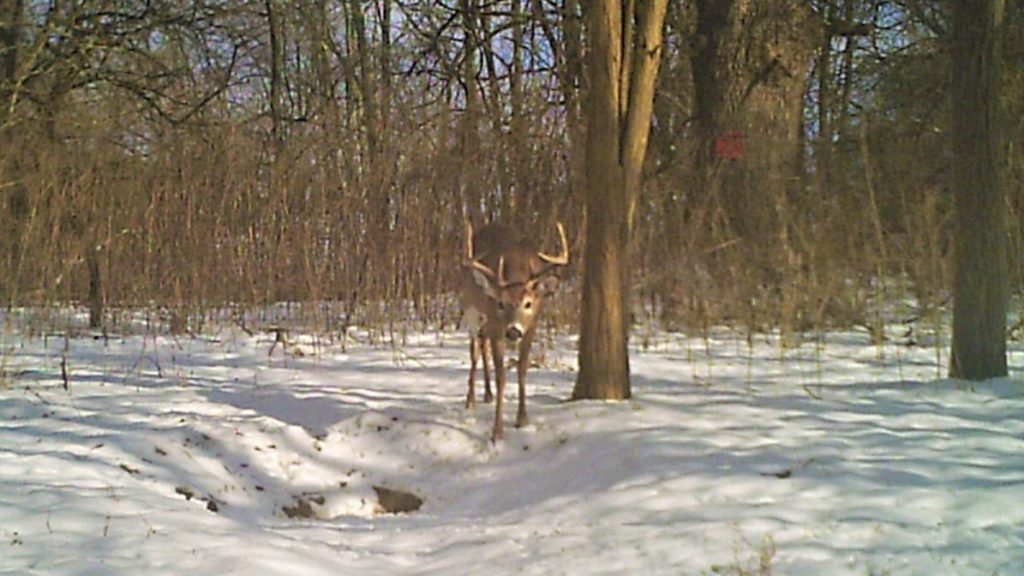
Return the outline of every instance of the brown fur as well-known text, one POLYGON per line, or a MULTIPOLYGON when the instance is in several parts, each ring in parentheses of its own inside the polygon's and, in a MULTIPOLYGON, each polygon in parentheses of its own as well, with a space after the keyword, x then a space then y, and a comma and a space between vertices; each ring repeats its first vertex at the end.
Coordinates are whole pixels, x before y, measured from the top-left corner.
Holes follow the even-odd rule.
MULTIPOLYGON (((502 413, 506 380, 505 351, 507 342, 518 346, 517 368, 519 397, 516 427, 528 425, 525 385, 530 352, 545 294, 553 290, 558 281, 554 274, 564 263, 540 253, 535 246, 521 238, 515 229, 492 223, 477 231, 467 249, 467 261, 460 283, 460 293, 467 318, 479 316, 480 324, 471 335, 471 363, 466 404, 467 408, 475 407, 475 383, 477 362, 483 358, 485 385, 485 403, 492 400, 488 367, 488 356, 492 357, 496 375, 497 392, 492 440, 496 442, 503 437, 502 413)), ((563 243, 563 261, 568 259, 567 246, 563 243)))

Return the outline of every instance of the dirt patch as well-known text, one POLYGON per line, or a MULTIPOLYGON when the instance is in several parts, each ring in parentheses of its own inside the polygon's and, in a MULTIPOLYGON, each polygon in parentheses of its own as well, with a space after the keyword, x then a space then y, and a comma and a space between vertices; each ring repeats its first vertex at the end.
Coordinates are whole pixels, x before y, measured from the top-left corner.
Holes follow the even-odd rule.
POLYGON ((282 506, 282 512, 289 518, 313 518, 317 516, 313 507, 313 503, 322 506, 325 502, 325 496, 314 494, 306 494, 295 498, 295 504, 292 506, 282 506))
MULTIPOLYGON (((357 498, 363 504, 355 508, 364 510, 363 514, 355 513, 361 515, 407 514, 419 510, 423 503, 423 499, 415 494, 406 491, 380 486, 371 486, 377 498, 377 503, 368 502, 357 495, 352 497, 357 498)), ((304 493, 294 497, 293 504, 281 506, 281 512, 289 519, 300 518, 304 519, 315 518, 325 520, 329 520, 338 515, 338 511, 334 505, 337 501, 339 494, 304 493)), ((346 486, 342 485, 343 493, 346 486)))
POLYGON ((373 490, 377 493, 379 505, 382 514, 392 514, 407 513, 416 511, 422 506, 423 502, 422 498, 412 493, 378 486, 373 486, 373 490))

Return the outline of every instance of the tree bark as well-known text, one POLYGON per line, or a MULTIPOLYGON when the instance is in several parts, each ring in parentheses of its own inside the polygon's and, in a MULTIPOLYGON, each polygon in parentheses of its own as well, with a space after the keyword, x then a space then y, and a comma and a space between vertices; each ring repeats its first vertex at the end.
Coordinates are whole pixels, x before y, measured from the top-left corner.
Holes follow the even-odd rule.
POLYGON ((584 266, 579 357, 580 369, 573 393, 573 399, 625 399, 631 395, 622 282, 622 258, 627 238, 626 201, 623 170, 619 157, 620 147, 619 128, 622 10, 618 0, 604 0, 588 5, 586 13, 589 48, 589 85, 586 101, 587 132, 585 154, 586 208, 587 222, 584 266))
POLYGON ((759 191, 766 185, 790 181, 799 163, 799 129, 802 124, 803 97, 808 79, 807 71, 822 43, 821 21, 807 5, 783 0, 697 0, 696 48, 692 51, 692 67, 694 80, 696 145, 694 163, 699 194, 711 194, 721 188, 727 212, 742 224, 743 210, 750 207, 742 179, 743 171, 757 179, 759 191), (737 170, 723 170, 715 151, 716 138, 726 131, 739 131, 745 138, 745 155, 737 170), (718 180, 732 175, 734 180, 724 184, 718 180))
POLYGON ((642 173, 648 147, 654 100, 655 87, 662 54, 663 33, 668 4, 667 0, 641 2, 637 7, 637 26, 635 32, 636 48, 632 55, 635 62, 629 71, 630 75, 621 79, 623 83, 628 83, 629 105, 625 107, 623 117, 624 125, 622 130, 621 161, 625 171, 625 184, 628 204, 627 215, 627 227, 632 231, 642 180, 642 173))
POLYGON ((668 0, 639 0, 635 1, 604 0, 588 4, 586 12, 589 46, 589 84, 587 97, 586 182, 586 207, 587 220, 579 360, 580 370, 573 393, 573 399, 625 399, 630 397, 628 338, 630 302, 628 286, 628 249, 632 217, 640 186, 650 127, 655 83, 661 54, 663 29, 668 0))
POLYGON ((89 276, 88 303, 89 307, 89 327, 92 329, 99 329, 103 327, 105 310, 104 303, 102 277, 100 267, 98 250, 91 246, 87 246, 86 259, 89 276))
MULTIPOLYGON (((823 196, 831 192, 830 179, 832 169, 831 165, 833 137, 831 105, 832 99, 832 47, 833 35, 827 28, 821 39, 817 63, 818 97, 818 144, 816 150, 816 181, 819 195, 823 196)), ((830 4, 822 5, 823 17, 827 22, 830 17, 830 4)))
POLYGON ((21 33, 21 26, 24 10, 24 0, 0 0, 0 128, 3 127, 11 110, 19 63, 19 45, 21 33))
POLYGON ((23 14, 23 0, 0 0, 0 82, 7 84, 13 84, 16 75, 18 62, 18 47, 20 40, 20 26, 23 14))
POLYGON ((270 111, 272 131, 272 138, 275 149, 275 156, 281 152, 285 138, 282 127, 283 121, 284 67, 284 50, 283 25, 281 17, 273 0, 264 0, 264 7, 266 11, 267 23, 270 48, 270 111))
POLYGON ((997 38, 1003 18, 1005 0, 985 0, 970 2, 961 0, 954 3, 953 20, 953 120, 955 209, 954 224, 953 332, 950 377, 974 380, 1005 376, 1007 369, 1005 329, 1009 294, 1008 266, 1006 250, 1007 234, 1003 183, 1003 141, 1000 133, 999 106, 1000 67, 997 38))

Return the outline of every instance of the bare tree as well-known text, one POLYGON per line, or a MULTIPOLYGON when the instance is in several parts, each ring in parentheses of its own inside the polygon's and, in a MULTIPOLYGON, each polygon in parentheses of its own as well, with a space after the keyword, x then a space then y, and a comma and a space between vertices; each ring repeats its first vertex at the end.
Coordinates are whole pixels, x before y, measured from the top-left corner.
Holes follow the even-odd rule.
MULTIPOLYGON (((572 262, 545 324, 584 322, 586 358, 605 357, 615 369, 585 365, 581 383, 613 375, 620 391, 629 378, 625 346, 632 311, 654 325, 697 332, 716 325, 792 333, 841 326, 884 327, 894 314, 927 320, 926 330, 944 329, 953 221, 951 62, 951 3, 916 0, 739 0, 668 2, 652 120, 643 107, 651 51, 641 48, 650 2, 616 2, 612 60, 591 105, 582 98, 593 84, 594 28, 583 24, 609 8, 584 0, 319 0, 194 3, 84 0, 36 3, 0 0, 0 223, 0 302, 19 305, 80 303, 108 325, 134 305, 183 319, 226 306, 238 308, 285 300, 293 311, 316 310, 317 324, 329 330, 359 321, 381 335, 410 321, 451 325, 460 218, 436 219, 442 212, 519 225, 564 223, 575 253, 593 252, 572 262), (728 131, 746 138, 740 159, 719 158, 715 140, 728 131), (582 316, 565 305, 589 289, 582 316), (599 103, 610 110, 606 125, 593 120, 599 103), (613 343, 597 343, 594 333, 622 335, 613 343), (637 135, 649 129, 652 153, 637 135)), ((1023 163, 1011 153, 1003 164, 1010 286, 1021 285, 1024 244, 1023 163)), ((1015 150, 1024 139, 1024 72, 1007 66, 997 93, 1007 111, 1002 124, 1015 150)), ((1021 60, 1024 16, 1020 2, 1006 2, 1004 62, 1021 60)))

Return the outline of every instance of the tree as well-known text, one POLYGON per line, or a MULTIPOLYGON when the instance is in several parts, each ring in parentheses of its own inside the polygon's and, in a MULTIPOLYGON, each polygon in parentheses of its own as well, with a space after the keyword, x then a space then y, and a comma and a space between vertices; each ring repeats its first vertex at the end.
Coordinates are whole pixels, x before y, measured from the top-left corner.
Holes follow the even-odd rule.
MULTIPOLYGON (((719 231, 718 243, 764 244, 763 248, 744 254, 742 268, 722 262, 718 269, 736 277, 719 285, 742 296, 733 298, 737 313, 752 318, 758 314, 751 303, 768 300, 783 331, 797 330, 801 311, 812 307, 804 299, 815 291, 806 289, 807 256, 794 238, 793 227, 812 212, 801 184, 804 167, 804 101, 816 48, 820 47, 821 21, 807 3, 790 0, 697 0, 694 49, 690 53, 694 87, 693 123, 696 143, 692 160, 695 183, 686 221, 676 225, 685 229, 711 229, 719 231), (769 300, 758 295, 764 286, 775 292, 769 300)), ((671 321, 677 312, 669 307, 666 314, 671 321)))
POLYGON ((24 0, 0 0, 0 126, 2 126, 14 87, 17 74, 20 27, 24 12, 24 0))
POLYGON ((1000 65, 998 36, 1004 16, 1005 0, 980 0, 972 3, 961 0, 953 4, 953 76, 954 216, 953 330, 950 377, 976 380, 1007 375, 1005 330, 1009 291, 1005 199, 1002 183, 1004 161, 999 117, 1000 65))
POLYGON ((624 399, 630 396, 628 353, 628 243, 639 194, 652 114, 655 82, 662 52, 662 36, 668 0, 602 0, 586 5, 587 36, 589 43, 589 85, 586 104, 587 131, 585 157, 587 225, 581 311, 581 330, 579 356, 580 370, 573 393, 573 399, 624 399))

